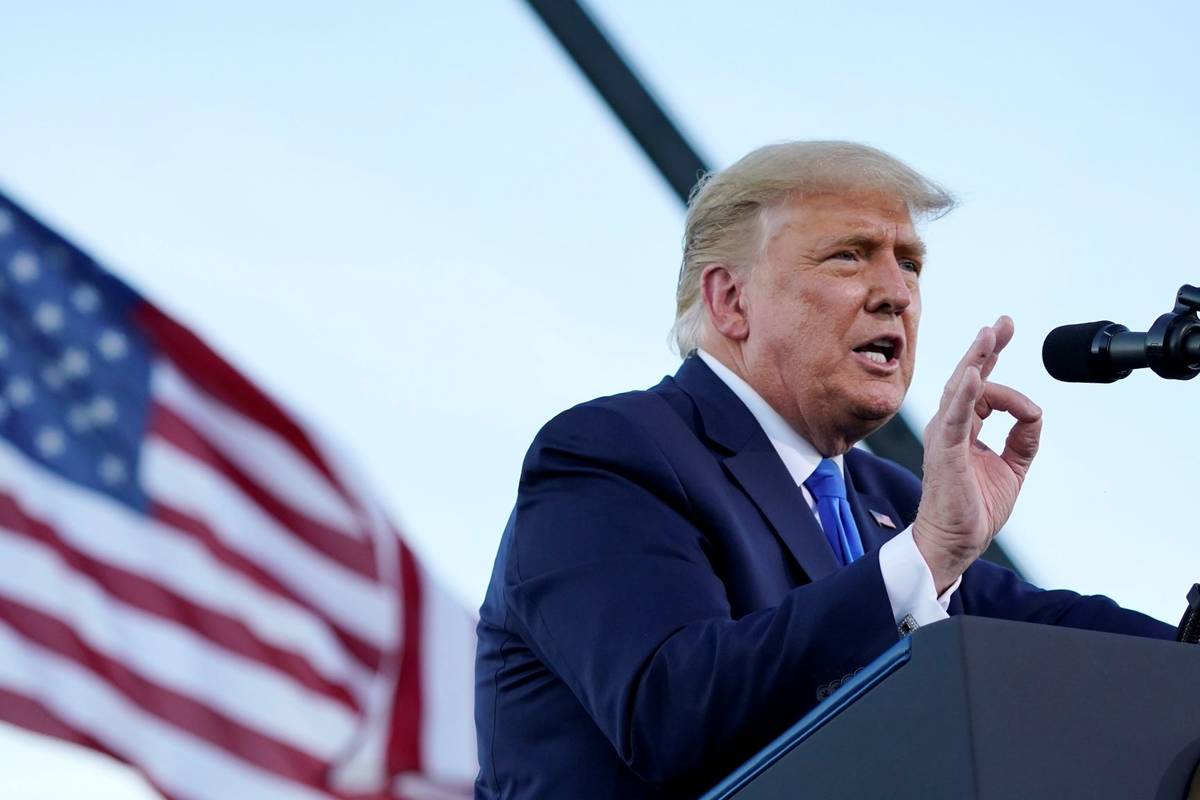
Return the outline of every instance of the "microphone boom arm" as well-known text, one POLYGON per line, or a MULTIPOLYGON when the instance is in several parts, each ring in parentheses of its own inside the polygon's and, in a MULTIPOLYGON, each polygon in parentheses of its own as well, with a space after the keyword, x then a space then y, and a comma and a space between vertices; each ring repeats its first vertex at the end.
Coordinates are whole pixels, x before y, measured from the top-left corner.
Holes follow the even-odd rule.
POLYGON ((1200 287, 1185 284, 1178 291, 1173 311, 1158 318, 1146 334, 1145 345, 1147 365, 1159 376, 1170 379, 1189 380, 1200 374, 1200 315, 1200 287))

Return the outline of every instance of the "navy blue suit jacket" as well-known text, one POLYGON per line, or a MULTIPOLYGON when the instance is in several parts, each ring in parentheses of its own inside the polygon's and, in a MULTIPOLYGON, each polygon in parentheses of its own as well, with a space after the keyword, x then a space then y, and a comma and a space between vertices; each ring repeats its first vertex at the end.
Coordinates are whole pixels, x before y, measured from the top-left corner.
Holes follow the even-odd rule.
MULTIPOLYGON (((878 563, 878 547, 897 531, 880 526, 870 511, 888 516, 902 530, 915 518, 922 485, 900 466, 856 449, 845 456, 848 495, 867 555, 841 569, 804 498, 751 413, 700 359, 691 356, 675 375, 649 390, 593 400, 560 414, 537 434, 523 465, 516 504, 504 533, 479 622, 476 704, 480 770, 476 798, 661 798, 697 796, 802 715, 843 678, 871 661, 899 639, 878 563)), ((1173 628, 1100 597, 1037 589, 1003 568, 979 560, 967 571, 950 607, 951 614, 971 614, 1173 639, 1173 628)))

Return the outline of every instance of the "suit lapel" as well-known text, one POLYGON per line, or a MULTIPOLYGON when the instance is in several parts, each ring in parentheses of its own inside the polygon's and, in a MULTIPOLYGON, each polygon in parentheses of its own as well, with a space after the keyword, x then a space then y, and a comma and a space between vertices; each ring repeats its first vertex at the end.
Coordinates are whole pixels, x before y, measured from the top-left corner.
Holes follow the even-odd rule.
POLYGON ((870 552, 877 549, 888 540, 900 532, 903 522, 891 504, 885 499, 876 495, 860 494, 856 489, 850 465, 851 459, 847 458, 844 462, 847 491, 847 498, 863 544, 864 552, 870 552), (872 512, 876 512, 891 520, 896 527, 889 528, 878 520, 872 512))
POLYGON ((753 416, 732 391, 695 355, 685 360, 675 377, 676 383, 688 393, 696 404, 704 435, 731 454, 722 461, 732 477, 766 517, 774 532, 811 580, 820 580, 838 569, 837 560, 813 514, 809 513, 800 490, 795 484, 771 443, 753 416))
POLYGON ((755 440, 740 452, 724 461, 731 474, 769 520, 776 534, 780 538, 810 579, 818 580, 836 571, 839 566, 835 556, 814 515, 807 509, 803 496, 765 434, 760 434, 761 442, 755 440))

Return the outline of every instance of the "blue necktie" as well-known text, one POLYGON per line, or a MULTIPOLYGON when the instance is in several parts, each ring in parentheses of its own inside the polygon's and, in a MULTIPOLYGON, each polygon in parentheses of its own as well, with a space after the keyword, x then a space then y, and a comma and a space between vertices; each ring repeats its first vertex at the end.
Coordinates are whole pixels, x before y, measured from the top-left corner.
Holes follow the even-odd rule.
POLYGON ((804 485, 816 500, 817 512, 826 537, 841 565, 845 566, 863 555, 861 539, 847 499, 845 483, 840 470, 835 462, 827 458, 822 460, 812 475, 804 481, 804 485))

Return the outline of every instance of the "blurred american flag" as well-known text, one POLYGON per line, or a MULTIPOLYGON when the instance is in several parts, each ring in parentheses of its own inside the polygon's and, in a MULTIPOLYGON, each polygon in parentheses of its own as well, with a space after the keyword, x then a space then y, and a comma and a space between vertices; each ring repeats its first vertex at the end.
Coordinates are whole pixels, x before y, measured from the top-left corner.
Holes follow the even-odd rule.
POLYGON ((352 470, 333 450, 190 332, 4 196, 0 194, 0 720, 99 749, 139 768, 162 794, 176 798, 467 797, 475 766, 471 716, 473 619, 432 583, 352 470))

